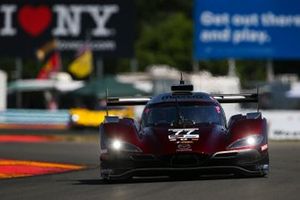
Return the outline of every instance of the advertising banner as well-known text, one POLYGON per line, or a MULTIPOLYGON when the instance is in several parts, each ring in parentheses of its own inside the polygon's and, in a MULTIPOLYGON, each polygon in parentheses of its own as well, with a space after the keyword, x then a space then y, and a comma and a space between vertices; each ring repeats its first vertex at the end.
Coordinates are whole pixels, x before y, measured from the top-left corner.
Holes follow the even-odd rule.
POLYGON ((63 52, 74 52, 88 42, 94 54, 102 56, 121 57, 133 57, 134 25, 135 12, 134 9, 134 4, 132 0, 48 0, 41 1, 37 0, 1 0, 0 9, 0 56, 4 55, 19 56, 24 57, 33 56, 36 50, 48 42, 53 39, 57 39, 57 49, 63 52))
POLYGON ((194 59, 201 59, 237 58, 276 59, 300 59, 300 0, 294 0, 284 1, 280 0, 194 0, 194 59))

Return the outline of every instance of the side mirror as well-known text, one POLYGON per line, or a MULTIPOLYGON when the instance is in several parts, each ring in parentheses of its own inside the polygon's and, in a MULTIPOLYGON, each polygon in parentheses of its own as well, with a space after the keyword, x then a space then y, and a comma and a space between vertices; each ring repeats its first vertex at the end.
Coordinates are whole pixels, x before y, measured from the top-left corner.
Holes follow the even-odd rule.
POLYGON ((247 119, 261 119, 262 117, 262 116, 261 112, 254 112, 250 113, 247 113, 246 116, 247 119))
POLYGON ((105 118, 104 122, 107 123, 118 123, 119 121, 119 117, 115 116, 105 116, 105 118))
POLYGON ((237 114, 239 115, 235 115, 231 116, 228 122, 228 126, 227 124, 228 128, 232 126, 235 122, 242 118, 244 116, 241 114, 237 114))
POLYGON ((134 119, 128 117, 124 117, 123 119, 128 121, 132 123, 136 122, 135 121, 134 119))
POLYGON ((258 119, 262 119, 262 114, 259 112, 251 112, 253 113, 248 113, 245 115, 240 114, 231 116, 228 122, 228 127, 230 127, 236 122, 243 119, 245 120, 258 119))
POLYGON ((134 126, 135 126, 137 131, 141 130, 140 129, 140 123, 136 120, 132 118, 131 118, 126 117, 122 119, 128 120, 130 123, 134 124, 134 126))

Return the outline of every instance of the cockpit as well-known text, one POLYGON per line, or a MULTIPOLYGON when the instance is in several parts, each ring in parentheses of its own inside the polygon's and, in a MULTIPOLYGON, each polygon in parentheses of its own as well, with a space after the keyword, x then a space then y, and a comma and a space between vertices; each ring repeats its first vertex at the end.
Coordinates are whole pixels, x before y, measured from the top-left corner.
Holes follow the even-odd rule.
POLYGON ((177 124, 190 125, 202 124, 204 123, 213 124, 224 125, 224 114, 222 109, 220 106, 212 104, 197 104, 189 102, 190 103, 180 102, 175 103, 165 103, 153 105, 149 106, 144 109, 142 120, 142 126, 147 127, 163 125, 168 125, 173 126, 177 124))

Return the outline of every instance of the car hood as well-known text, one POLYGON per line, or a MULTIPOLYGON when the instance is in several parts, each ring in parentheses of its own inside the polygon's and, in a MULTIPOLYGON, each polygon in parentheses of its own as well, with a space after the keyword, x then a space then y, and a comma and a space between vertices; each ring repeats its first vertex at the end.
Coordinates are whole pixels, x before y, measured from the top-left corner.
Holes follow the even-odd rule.
POLYGON ((200 125, 189 127, 153 127, 144 129, 146 147, 148 151, 157 155, 164 155, 178 153, 192 153, 211 154, 225 149, 227 145, 226 143, 227 133, 225 127, 219 125, 211 124, 200 124, 200 125))

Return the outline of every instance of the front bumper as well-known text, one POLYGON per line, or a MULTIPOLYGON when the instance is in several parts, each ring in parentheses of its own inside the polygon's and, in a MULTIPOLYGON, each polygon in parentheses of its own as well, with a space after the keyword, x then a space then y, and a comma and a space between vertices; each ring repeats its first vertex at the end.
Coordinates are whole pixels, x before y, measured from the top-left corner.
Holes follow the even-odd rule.
POLYGON ((172 176, 188 174, 193 174, 206 175, 219 174, 223 175, 228 174, 234 174, 252 176, 265 176, 268 172, 269 162, 268 151, 261 152, 255 149, 249 149, 251 150, 230 151, 218 152, 212 155, 189 153, 185 153, 170 155, 159 156, 140 154, 108 154, 100 156, 100 168, 101 176, 106 179, 126 179, 135 176, 162 176, 160 175, 172 176))

